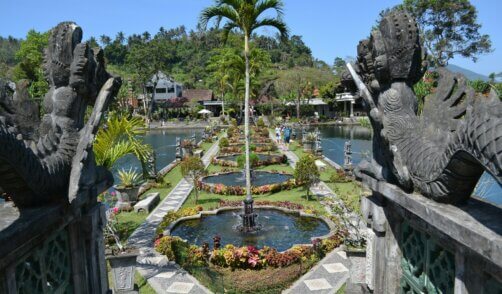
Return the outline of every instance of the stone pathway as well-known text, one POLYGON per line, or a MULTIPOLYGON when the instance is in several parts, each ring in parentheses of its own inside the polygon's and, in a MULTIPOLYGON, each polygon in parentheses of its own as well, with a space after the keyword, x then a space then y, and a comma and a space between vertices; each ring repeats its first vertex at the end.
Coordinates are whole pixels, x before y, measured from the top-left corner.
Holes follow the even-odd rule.
MULTIPOLYGON (((355 264, 348 259, 345 251, 338 249, 329 254, 299 280, 293 284, 290 288, 282 293, 336 293, 345 283, 349 282, 350 284, 359 282, 359 278, 357 282, 352 279, 348 281, 353 270, 360 274, 359 268, 364 267, 363 260, 358 259, 355 264)), ((321 181, 309 190, 315 195, 321 198, 327 198, 332 199, 336 202, 341 201, 326 183, 321 181)), ((294 168, 299 159, 295 153, 289 150, 281 150, 281 152, 287 156, 290 166, 294 168)), ((360 219, 356 216, 348 215, 349 221, 359 224, 360 219)), ((331 209, 326 206, 327 213, 331 213, 331 209)), ((332 165, 332 161, 327 163, 332 165)))
MULTIPOLYGON (((166 257, 157 253, 153 247, 153 241, 156 229, 168 211, 176 211, 183 205, 193 188, 193 186, 183 178, 175 187, 150 214, 146 219, 131 235, 128 240, 128 245, 140 249, 140 255, 137 260, 137 270, 148 282, 153 289, 158 293, 211 293, 208 289, 203 286, 193 277, 173 262, 169 262, 166 257)), ((201 159, 206 167, 210 164, 211 158, 218 152, 218 140, 206 153, 201 159)))
POLYGON ((297 281, 288 289, 282 292, 289 294, 318 293, 334 293, 343 286, 349 277, 349 269, 351 266, 350 262, 346 255, 345 251, 335 249, 335 250, 331 252, 314 267, 297 281))

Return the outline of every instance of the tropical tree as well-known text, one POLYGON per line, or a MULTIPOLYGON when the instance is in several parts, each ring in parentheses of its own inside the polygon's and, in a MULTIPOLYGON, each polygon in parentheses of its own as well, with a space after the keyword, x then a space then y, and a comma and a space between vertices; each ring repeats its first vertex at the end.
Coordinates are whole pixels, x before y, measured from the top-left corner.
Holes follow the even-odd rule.
POLYGON ((205 167, 200 157, 191 156, 184 159, 181 163, 181 173, 184 178, 188 181, 192 183, 194 188, 195 194, 195 204, 197 204, 199 193, 199 187, 197 184, 200 178, 206 174, 205 167))
MULTIPOLYGON (((148 116, 151 120, 154 108, 155 94, 155 89, 159 80, 159 72, 167 70, 173 58, 172 52, 168 49, 165 40, 155 38, 150 41, 145 43, 137 43, 133 45, 126 59, 126 63, 135 73, 139 83, 145 89, 148 82, 152 81, 152 93, 151 100, 148 111, 148 116)), ((147 93, 144 93, 146 98, 147 93)))
POLYGON ((128 118, 124 116, 120 116, 110 113, 104 128, 101 128, 98 132, 93 147, 97 164, 103 166, 108 169, 111 169, 116 161, 127 154, 133 154, 139 159, 142 164, 143 169, 143 173, 147 172, 145 168, 147 160, 153 152, 150 145, 145 144, 139 136, 144 134, 144 121, 139 117, 128 118))
POLYGON ((298 185, 303 186, 306 191, 306 197, 309 201, 310 189, 312 186, 320 181, 320 174, 318 169, 315 163, 315 156, 308 154, 301 158, 296 164, 294 174, 295 180, 298 185))
POLYGON ((467 0, 404 0, 403 6, 415 17, 423 35, 424 43, 429 52, 433 62, 438 66, 446 66, 455 55, 459 55, 476 61, 479 54, 487 53, 491 52, 491 42, 489 36, 480 34, 479 30, 481 27, 477 20, 477 12, 475 7, 467 0))
POLYGON ((214 5, 203 10, 200 19, 201 23, 205 28, 211 19, 216 18, 219 23, 222 19, 226 19, 226 23, 223 27, 224 38, 226 38, 232 29, 239 29, 244 35, 245 78, 245 136, 246 172, 246 183, 247 199, 251 201, 251 180, 249 158, 249 143, 250 139, 249 126, 249 107, 250 85, 249 44, 252 33, 258 28, 268 26, 276 28, 283 38, 287 37, 288 31, 286 24, 282 20, 283 4, 281 0, 216 0, 214 5), (269 17, 263 17, 264 11, 273 10, 278 14, 275 18, 269 17))
POLYGON ((296 67, 286 70, 280 71, 278 74, 278 78, 276 81, 276 86, 279 96, 286 100, 293 101, 296 106, 296 113, 298 120, 302 114, 300 112, 303 99, 308 99, 312 98, 313 87, 319 88, 334 80, 335 76, 330 70, 321 69, 309 67, 296 67))
POLYGON ((37 32, 34 30, 30 30, 27 34, 26 40, 21 41, 19 51, 16 52, 15 57, 19 62, 14 69, 14 80, 26 79, 30 80, 29 92, 32 97, 43 97, 48 90, 48 84, 43 74, 42 64, 44 55, 43 51, 46 46, 47 48, 49 36, 48 32, 43 33, 37 32))

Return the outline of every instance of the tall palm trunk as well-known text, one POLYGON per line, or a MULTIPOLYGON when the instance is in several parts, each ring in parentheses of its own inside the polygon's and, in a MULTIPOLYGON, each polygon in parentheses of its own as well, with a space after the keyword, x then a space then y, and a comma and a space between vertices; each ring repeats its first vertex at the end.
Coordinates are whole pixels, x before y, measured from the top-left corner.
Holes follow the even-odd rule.
POLYGON ((251 183, 250 160, 249 147, 250 143, 249 122, 249 105, 250 85, 249 62, 249 37, 247 32, 245 32, 245 47, 244 51, 245 61, 245 117, 245 123, 244 127, 245 131, 245 163, 246 185, 246 200, 252 200, 251 193, 251 183))

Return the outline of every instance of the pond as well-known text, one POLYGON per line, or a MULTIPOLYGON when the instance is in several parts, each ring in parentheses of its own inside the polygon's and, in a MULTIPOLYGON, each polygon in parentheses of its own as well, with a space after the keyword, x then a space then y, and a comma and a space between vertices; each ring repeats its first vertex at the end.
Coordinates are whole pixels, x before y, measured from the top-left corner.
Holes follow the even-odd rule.
MULTIPOLYGON (((265 171, 254 171, 253 169, 251 176, 251 185, 255 187, 273 184, 277 184, 285 182, 293 178, 293 176, 289 174, 274 173, 265 171)), ((222 184, 226 186, 230 186, 234 187, 236 186, 245 187, 246 185, 245 177, 243 172, 230 172, 228 173, 223 173, 218 175, 210 176, 205 177, 201 179, 202 182, 210 184, 222 184)))
MULTIPOLYGON (((354 165, 358 164, 362 159, 371 159, 372 142, 371 144, 372 132, 370 129, 358 126, 319 126, 318 128, 321 134, 323 151, 324 155, 328 158, 341 165, 344 163, 344 145, 346 141, 351 140, 353 155, 352 159, 354 165)), ((480 179, 476 188, 472 194, 484 200, 502 207, 502 185, 498 184, 496 180, 488 173, 484 173, 480 179)), ((316 130, 311 128, 310 131, 316 130)), ((302 134, 300 129, 299 134, 302 134)))
MULTIPOLYGON (((185 138, 189 139, 194 133, 198 142, 202 138, 203 129, 167 129, 165 130, 154 130, 147 132, 144 136, 144 143, 151 145, 155 152, 156 156, 156 167, 158 171, 166 166, 174 160, 175 160, 176 146, 176 137, 180 137, 182 141, 185 138)), ((119 170, 123 168, 128 170, 131 167, 141 173, 141 165, 138 159, 132 155, 127 155, 116 162, 113 168, 114 175, 119 170)))
POLYGON ((192 244, 201 245, 205 242, 212 244, 213 238, 217 235, 221 237, 221 245, 232 244, 236 246, 244 246, 251 245, 260 248, 267 246, 275 248, 279 251, 284 251, 296 244, 311 244, 311 238, 316 237, 320 237, 329 233, 330 229, 326 223, 320 219, 309 217, 302 217, 296 214, 285 213, 277 210, 254 209, 258 216, 256 222, 262 226, 261 230, 251 233, 246 233, 240 232, 236 227, 241 224, 240 210, 228 211, 221 212, 216 215, 207 215, 198 219, 182 221, 175 226, 171 232, 171 235, 178 236, 192 244))

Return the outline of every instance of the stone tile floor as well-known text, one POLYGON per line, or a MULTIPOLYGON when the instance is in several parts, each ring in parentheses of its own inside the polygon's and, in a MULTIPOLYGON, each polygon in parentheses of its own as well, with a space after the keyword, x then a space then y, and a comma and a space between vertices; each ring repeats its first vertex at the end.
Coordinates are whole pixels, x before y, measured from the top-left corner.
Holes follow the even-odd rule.
POLYGON ((282 293, 292 294, 315 293, 334 293, 346 282, 349 277, 349 270, 351 264, 344 251, 337 249, 329 253, 325 258, 324 258, 313 268, 292 285, 289 289, 286 290, 282 293))

